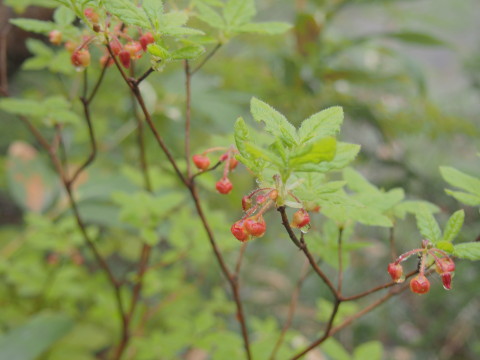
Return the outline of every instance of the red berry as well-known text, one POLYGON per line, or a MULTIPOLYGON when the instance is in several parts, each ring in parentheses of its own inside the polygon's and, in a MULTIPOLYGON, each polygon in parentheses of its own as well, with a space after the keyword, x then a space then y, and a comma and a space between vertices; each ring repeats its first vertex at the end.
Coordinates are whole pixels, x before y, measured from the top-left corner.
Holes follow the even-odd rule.
POLYGON ((227 160, 228 156, 228 152, 223 154, 222 154, 220 158, 219 157, 219 161, 223 162, 223 161, 227 160))
POLYGON ((238 164, 238 159, 237 161, 234 157, 230 158, 229 165, 229 170, 232 170, 236 168, 238 164))
POLYGON ((266 224, 263 218, 261 216, 258 220, 253 218, 249 218, 244 221, 244 226, 247 232, 251 235, 255 237, 259 237, 263 236, 266 230, 266 224))
POLYGON ((128 69, 130 67, 131 59, 130 55, 127 51, 123 50, 122 49, 118 55, 120 61, 124 67, 128 69))
POLYGON ((223 194, 227 194, 233 189, 233 185, 232 184, 228 178, 224 177, 216 183, 216 188, 219 193, 223 194))
POLYGON ((149 32, 146 32, 148 33, 144 33, 140 38, 139 41, 143 50, 146 51, 149 44, 154 43, 155 40, 153 35, 149 32))
POLYGON ((403 268, 400 264, 390 263, 388 266, 387 270, 391 277, 394 282, 399 283, 403 282, 404 281, 403 272, 403 268))
POLYGON ((252 202, 251 198, 247 196, 243 196, 245 197, 242 197, 242 207, 244 211, 246 211, 251 208, 252 202))
POLYGON ((305 210, 301 209, 294 213, 293 218, 293 220, 291 226, 295 228, 301 228, 309 224, 310 223, 310 219, 309 215, 305 210))
POLYGON ((62 41, 62 33, 58 30, 52 30, 49 34, 49 40, 52 44, 56 45, 60 45, 62 41))
POLYGON ((112 51, 115 55, 118 55, 122 50, 122 44, 120 43, 118 39, 114 38, 109 44, 109 46, 112 51))
POLYGON ((441 277, 444 289, 449 290, 451 290, 451 287, 452 275, 450 272, 446 272, 441 274, 441 277))
POLYGON ((238 240, 243 242, 248 240, 249 239, 249 235, 244 226, 243 220, 242 222, 241 220, 236 222, 232 225, 231 230, 232 233, 238 240))
POLYGON ((75 43, 69 40, 70 41, 66 41, 64 47, 65 45, 65 48, 68 52, 73 53, 76 49, 78 45, 78 44, 75 43))
POLYGON ((99 15, 94 11, 95 10, 91 8, 87 8, 84 10, 84 14, 92 23, 97 24, 99 21, 99 15))
POLYGON ((430 283, 428 279, 423 275, 417 275, 417 276, 413 278, 410 282, 410 288, 412 292, 419 294, 424 294, 428 292, 430 288, 430 283))
POLYGON ((136 41, 131 41, 124 45, 124 50, 127 51, 132 59, 138 58, 142 55, 140 53, 142 49, 142 47, 140 43, 136 41))
POLYGON ((205 170, 209 168, 210 164, 210 159, 207 157, 203 155, 197 155, 199 154, 192 156, 192 159, 196 167, 201 170, 205 170))
POLYGON ((87 67, 90 63, 90 54, 88 50, 86 49, 81 49, 73 52, 71 56, 71 61, 74 66, 79 67, 87 67))
POLYGON ((450 273, 455 271, 455 265, 454 261, 450 258, 448 257, 444 257, 446 258, 439 259, 436 263, 436 269, 437 273, 441 274, 446 273, 450 273))

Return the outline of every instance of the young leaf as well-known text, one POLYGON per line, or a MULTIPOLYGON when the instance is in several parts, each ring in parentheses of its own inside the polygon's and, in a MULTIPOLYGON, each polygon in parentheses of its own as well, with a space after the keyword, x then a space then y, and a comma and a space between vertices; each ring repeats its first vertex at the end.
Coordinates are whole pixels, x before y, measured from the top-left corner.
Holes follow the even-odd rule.
POLYGON ((151 26, 150 22, 145 12, 142 8, 137 7, 134 3, 129 0, 117 0, 113 1, 105 1, 104 4, 107 10, 112 14, 127 24, 137 26, 143 28, 150 28, 151 26))
POLYGON ((251 103, 251 111, 252 115, 257 122, 263 121, 265 124, 265 130, 274 136, 281 139, 286 144, 290 147, 297 144, 296 131, 295 127, 280 113, 267 104, 255 98, 252 98, 251 103))
POLYGON ((460 258, 476 261, 474 260, 480 260, 480 242, 469 242, 465 243, 462 243, 454 246, 454 255, 460 258))
POLYGON ((427 207, 429 212, 433 213, 437 213, 440 209, 435 205, 426 201, 410 200, 406 200, 408 201, 403 201, 395 206, 394 211, 394 216, 401 219, 404 219, 407 213, 415 214, 423 208, 427 207))
POLYGON ((190 59, 194 59, 196 58, 205 52, 205 48, 201 46, 197 45, 190 45, 185 47, 184 47, 177 50, 171 53, 171 59, 176 60, 190 59))
POLYGON ((392 32, 388 33, 380 34, 380 36, 395 39, 412 44, 416 45, 425 46, 444 46, 448 44, 445 41, 439 38, 429 34, 419 32, 409 31, 404 31, 400 32, 392 32))
POLYGON ((362 344, 354 349, 353 360, 381 360, 383 355, 383 348, 381 342, 377 341, 372 341, 362 344))
POLYGON ((219 13, 209 6, 202 2, 198 1, 196 3, 196 7, 198 11, 196 16, 201 20, 206 23, 212 27, 220 29, 225 29, 225 22, 223 18, 219 13))
POLYGON ((299 142, 304 143, 314 138, 320 138, 328 136, 336 136, 340 130, 341 125, 343 121, 343 109, 337 106, 335 107, 330 107, 315 114, 303 121, 298 131, 299 142))
POLYGON ((437 222, 431 212, 424 208, 416 213, 417 226, 420 232, 424 238, 433 242, 434 243, 442 239, 441 231, 437 222))
POLYGON ((476 196, 480 197, 480 180, 474 177, 464 173, 454 168, 450 167, 440 167, 440 171, 445 181, 451 185, 457 187, 461 189, 469 192, 476 196))
POLYGON ((76 17, 74 12, 68 8, 64 6, 59 6, 55 11, 53 16, 55 23, 62 27, 68 25, 69 25, 74 21, 76 17))
POLYGON ((240 153, 244 156, 248 156, 248 154, 245 147, 245 143, 251 141, 249 134, 249 131, 243 118, 239 117, 236 121, 234 125, 234 135, 236 146, 240 153))
POLYGON ((256 159, 256 158, 265 160, 266 161, 276 165, 277 167, 282 168, 284 167, 284 164, 280 157, 279 157, 274 153, 273 152, 255 145, 256 144, 246 142, 244 145, 246 150, 249 155, 250 158, 256 159))
POLYGON ((464 210, 458 210, 450 217, 445 227, 444 231, 443 240, 445 241, 452 242, 456 237, 460 231, 462 227, 464 220, 465 215, 464 210))
POLYGON ((476 206, 480 205, 480 196, 475 195, 459 191, 453 191, 445 188, 445 192, 456 199, 460 202, 467 205, 472 206, 476 206))
POLYGON ((158 18, 159 20, 160 15, 162 15, 164 10, 162 0, 143 0, 142 3, 142 7, 146 15, 153 27, 157 30, 158 30, 159 23, 158 18))
POLYGON ((45 34, 55 29, 56 25, 52 22, 46 21, 42 21, 33 19, 21 18, 11 19, 10 22, 18 27, 22 29, 30 32, 41 33, 45 34))
POLYGON ((344 168, 353 161, 358 154, 360 150, 360 145, 345 143, 341 142, 337 142, 336 152, 335 156, 333 160, 328 162, 324 162, 317 165, 311 166, 310 171, 316 171, 320 172, 325 173, 332 170, 339 170, 344 168))
POLYGON ((234 27, 248 22, 255 16, 256 12, 254 0, 229 0, 225 5, 223 11, 224 17, 227 23, 230 27, 234 27))
POLYGON ((298 151, 294 151, 290 156, 289 161, 290 165, 295 168, 301 168, 299 165, 310 163, 317 164, 323 161, 330 161, 334 158, 335 154, 336 146, 336 142, 335 138, 331 137, 326 137, 312 144, 308 144, 298 151))
POLYGON ((242 32, 247 33, 254 33, 271 35, 282 34, 291 29, 292 25, 287 23, 281 22, 261 22, 257 23, 249 23, 238 26, 234 28, 234 31, 242 32))

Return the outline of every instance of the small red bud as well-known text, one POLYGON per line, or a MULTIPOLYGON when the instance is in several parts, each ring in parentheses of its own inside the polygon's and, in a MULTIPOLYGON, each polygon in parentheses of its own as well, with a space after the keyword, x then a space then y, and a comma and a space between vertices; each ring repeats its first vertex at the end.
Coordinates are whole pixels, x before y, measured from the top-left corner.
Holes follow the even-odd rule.
POLYGON ((60 45, 62 41, 62 33, 58 30, 52 30, 49 34, 49 42, 55 45, 60 45))
POLYGON ((231 226, 231 232, 238 240, 243 242, 248 240, 249 239, 249 235, 244 226, 243 220, 242 222, 241 220, 236 222, 231 226))
POLYGON ((69 40, 70 41, 66 41, 65 46, 64 44, 66 50, 71 53, 72 53, 76 50, 78 45, 75 43, 69 40))
POLYGON ((436 269, 437 273, 441 274, 444 273, 450 273, 455 271, 455 265, 454 261, 450 258, 448 257, 447 257, 439 259, 436 263, 436 269))
POLYGON ((428 279, 423 275, 419 275, 415 276, 410 282, 410 288, 412 292, 419 294, 424 294, 428 292, 430 288, 430 283, 428 279))
POLYGON ((236 168, 238 164, 238 159, 237 161, 234 157, 230 158, 229 165, 229 170, 232 170, 236 168))
POLYGON ((441 277, 444 289, 449 290, 451 290, 452 274, 453 273, 447 272, 441 274, 441 277))
POLYGON ((117 40, 119 39, 114 38, 109 44, 109 46, 112 51, 115 55, 118 55, 122 50, 122 44, 117 40))
POLYGON ((131 59, 135 59, 141 57, 141 55, 140 53, 142 49, 142 47, 140 43, 136 41, 132 41, 124 45, 124 50, 127 51, 130 55, 131 59))
POLYGON ((71 61, 74 66, 79 67, 87 67, 90 63, 90 54, 88 50, 86 49, 81 49, 73 52, 71 56, 71 61))
POLYGON ((243 196, 242 199, 242 207, 244 211, 246 211, 251 208, 252 202, 251 198, 247 196, 243 196))
POLYGON ((227 194, 233 189, 233 185, 232 184, 228 178, 224 177, 216 183, 216 188, 219 193, 223 194, 227 194))
POLYGON ((293 220, 291 226, 295 228, 301 228, 309 224, 310 223, 310 219, 309 215, 305 210, 301 209, 294 213, 293 218, 293 220))
POLYGON ((98 13, 95 12, 93 8, 87 8, 84 10, 84 14, 93 24, 97 24, 99 21, 99 17, 98 13))
POLYGON ((221 155, 219 159, 219 161, 223 162, 223 161, 227 160, 228 156, 228 153, 225 153, 221 155))
POLYGON ((390 263, 388 266, 387 270, 391 277, 394 282, 399 283, 403 282, 405 279, 403 276, 403 268, 400 264, 390 263))
POLYGON ((196 167, 201 170, 207 170, 210 165, 210 159, 206 156, 197 154, 192 157, 192 159, 196 167))
POLYGON ((149 32, 146 33, 145 33, 140 37, 139 41, 144 52, 145 50, 146 52, 148 44, 154 43, 155 40, 153 35, 149 32))
POLYGON ((131 59, 130 55, 127 51, 123 50, 119 52, 118 56, 120 61, 124 67, 128 69, 130 67, 131 59))
POLYGON ((266 197, 265 195, 261 194, 257 196, 256 199, 257 204, 261 204, 265 202, 267 198, 266 197))
POLYGON ((257 220, 253 218, 249 218, 244 221, 244 224, 245 228, 249 234, 255 237, 259 237, 263 236, 266 230, 266 224, 263 218, 264 217, 261 217, 257 220))
POLYGON ((268 195, 270 199, 275 201, 277 199, 278 195, 278 191, 276 190, 272 190, 268 195))

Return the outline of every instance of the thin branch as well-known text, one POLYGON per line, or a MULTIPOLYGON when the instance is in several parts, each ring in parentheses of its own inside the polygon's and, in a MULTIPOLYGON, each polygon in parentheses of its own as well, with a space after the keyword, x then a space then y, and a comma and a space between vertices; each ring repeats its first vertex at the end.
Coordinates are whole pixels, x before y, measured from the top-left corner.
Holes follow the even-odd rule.
POLYGON ((338 264, 339 268, 338 277, 338 286, 337 290, 340 297, 341 296, 343 277, 343 258, 342 245, 343 241, 342 237, 343 233, 343 227, 339 227, 338 242, 338 264))
POLYGON ((308 269, 308 261, 309 260, 305 259, 304 264, 302 268, 300 277, 297 282, 294 290, 292 293, 289 305, 287 318, 283 327, 282 328, 280 335, 269 358, 270 360, 274 360, 278 351, 283 343, 286 333, 290 327, 292 323, 294 314, 296 309, 302 285, 309 274, 308 269))
POLYGON ((137 86, 144 80, 152 73, 155 71, 153 67, 150 67, 150 68, 137 79, 136 79, 135 83, 137 86))
POLYGON ((240 271, 244 255, 246 249, 248 244, 249 243, 246 242, 242 243, 238 256, 235 268, 234 277, 237 278, 238 278, 240 271))
POLYGON ((108 61, 104 64, 99 77, 90 95, 87 100, 87 103, 90 104, 94 98, 104 78, 106 71, 108 67, 108 62, 110 61, 108 61))
POLYGON ((223 44, 219 43, 210 51, 210 53, 206 55, 206 56, 197 67, 196 66, 192 72, 190 73, 192 76, 204 66, 208 60, 212 58, 219 49, 220 49, 222 45, 223 44))
POLYGON ((315 260, 313 256, 309 251, 307 245, 304 241, 300 241, 295 234, 289 223, 289 221, 285 210, 285 206, 280 206, 282 207, 277 208, 281 215, 283 225, 287 231, 290 238, 299 249, 304 252, 311 265, 313 269, 320 277, 328 287, 332 293, 336 300, 341 298, 339 294, 330 280, 326 275, 320 268, 315 260))
POLYGON ((2 26, 0 32, 0 93, 4 96, 8 96, 8 82, 7 59, 7 35, 11 27, 7 20, 2 26))
POLYGON ((389 230, 389 239, 391 255, 393 261, 395 261, 397 257, 397 254, 395 246, 395 239, 394 226, 392 226, 389 230))
POLYGON ((191 75, 189 61, 185 60, 184 64, 185 78, 186 99, 185 118, 185 155, 187 174, 187 178, 191 179, 191 167, 190 154, 191 156, 190 147, 190 134, 191 112, 191 75))
POLYGON ((205 170, 201 171, 198 172, 192 175, 190 179, 192 180, 201 175, 205 173, 210 172, 218 168, 222 163, 222 161, 218 161, 215 165, 205 170))

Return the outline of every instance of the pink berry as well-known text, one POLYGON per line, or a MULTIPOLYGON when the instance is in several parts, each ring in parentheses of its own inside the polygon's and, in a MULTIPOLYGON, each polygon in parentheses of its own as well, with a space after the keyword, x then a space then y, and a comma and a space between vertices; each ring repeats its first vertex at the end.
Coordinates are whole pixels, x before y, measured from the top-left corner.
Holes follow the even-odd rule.
POLYGON ((444 273, 450 273, 455 271, 455 265, 454 261, 450 258, 448 257, 447 257, 439 259, 436 263, 436 269, 437 273, 441 274, 444 273))
POLYGON ((293 220, 291 226, 295 228, 301 228, 309 224, 310 223, 310 219, 309 215, 305 210, 301 209, 294 213, 293 218, 293 220))
POLYGON ((131 60, 130 54, 127 51, 123 50, 118 54, 118 56, 120 61, 125 68, 130 68, 131 60))
POLYGON ((263 218, 261 216, 258 220, 253 218, 249 218, 244 221, 244 225, 247 232, 251 235, 255 237, 259 237, 263 236, 266 230, 266 224, 263 218))
POLYGON ((410 288, 412 292, 419 294, 424 294, 428 292, 430 288, 430 283, 428 279, 423 275, 420 274, 413 278, 410 282, 410 288))
POLYGON ((119 40, 115 38, 109 44, 110 49, 112 50, 113 54, 118 55, 122 50, 122 45, 119 41, 119 40))
POLYGON ((94 24, 97 24, 99 21, 99 17, 98 13, 95 12, 94 9, 90 8, 86 8, 84 11, 84 15, 94 24))
POLYGON ((400 264, 390 263, 388 266, 387 270, 391 277, 394 282, 399 283, 403 282, 404 281, 403 272, 403 268, 400 264))
POLYGON ((238 221, 234 223, 231 228, 231 232, 238 240, 243 242, 248 240, 249 239, 249 235, 244 226, 244 225, 243 221, 238 221))
POLYGON ((244 211, 246 211, 251 208, 252 202, 251 198, 247 196, 243 196, 245 197, 242 197, 242 207, 244 211))
POLYGON ((210 164, 210 159, 206 156, 197 154, 192 157, 192 159, 196 167, 201 170, 205 170, 209 168, 210 164))
POLYGON ((55 45, 60 45, 62 41, 62 33, 58 30, 52 30, 49 34, 49 42, 55 45))
POLYGON ((90 54, 88 50, 86 49, 81 49, 73 52, 71 56, 71 61, 74 66, 79 67, 87 67, 90 63, 90 54))
POLYGON ((236 168, 238 164, 238 159, 237 161, 234 157, 230 158, 229 165, 229 170, 232 170, 236 168))
POLYGON ((154 43, 155 40, 153 35, 149 32, 146 33, 145 33, 140 37, 139 41, 144 52, 145 50, 146 52, 148 44, 154 43))
POLYGON ((450 272, 446 272, 441 274, 441 277, 444 289, 449 290, 451 290, 452 275, 450 272))
POLYGON ((219 193, 223 194, 227 194, 233 189, 233 185, 232 184, 228 178, 224 177, 216 183, 216 188, 219 193))
POLYGON ((124 50, 128 52, 129 53, 131 58, 134 59, 138 58, 142 55, 140 53, 142 49, 142 47, 140 43, 136 41, 131 41, 124 45, 124 50))

